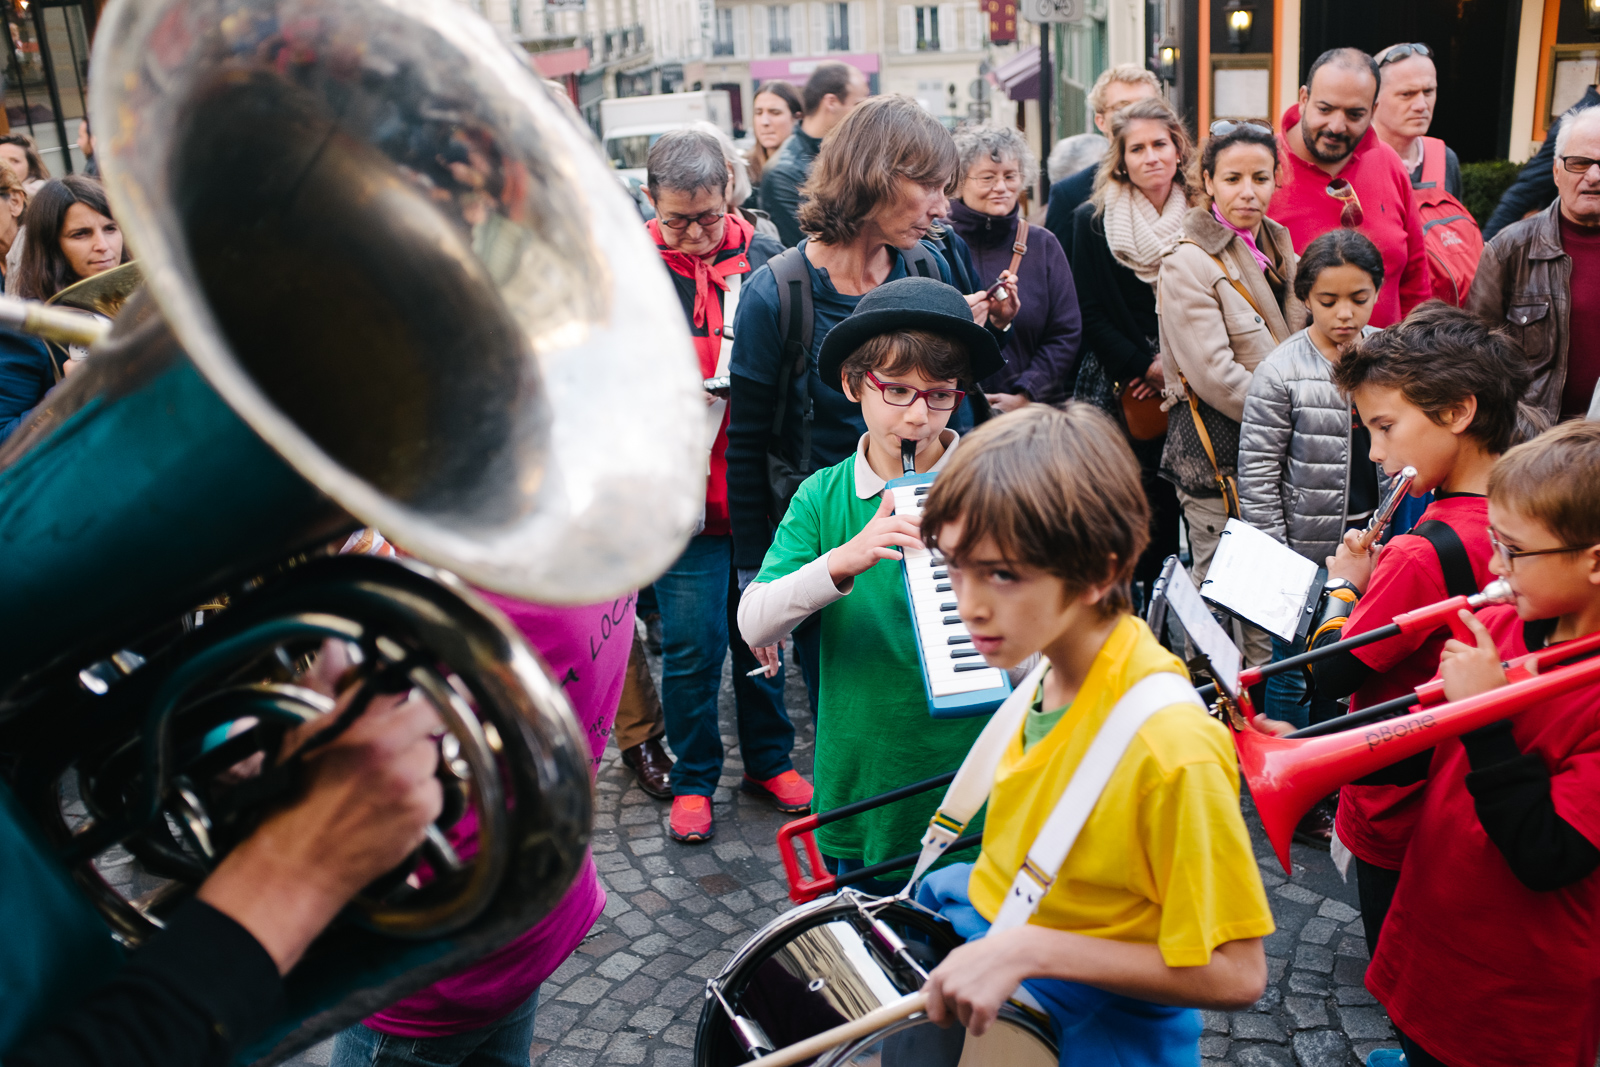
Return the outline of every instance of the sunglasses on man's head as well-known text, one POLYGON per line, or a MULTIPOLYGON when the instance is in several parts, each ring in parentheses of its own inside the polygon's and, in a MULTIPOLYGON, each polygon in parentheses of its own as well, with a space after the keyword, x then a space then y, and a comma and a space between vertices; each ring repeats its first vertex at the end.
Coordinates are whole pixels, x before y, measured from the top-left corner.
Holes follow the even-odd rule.
POLYGON ((1419 43, 1407 43, 1394 46, 1385 52, 1382 58, 1378 62, 1379 68, 1415 56, 1421 56, 1427 58, 1433 58, 1433 53, 1427 45, 1419 43))
POLYGON ((1348 229, 1358 228, 1364 220, 1364 214, 1358 197, 1353 187, 1347 179, 1337 177, 1330 180, 1325 190, 1328 195, 1342 202, 1343 206, 1341 211, 1340 222, 1341 227, 1348 229))
POLYGON ((1251 127, 1272 133, 1271 127, 1265 122, 1258 120, 1248 120, 1236 121, 1223 119, 1213 122, 1209 128, 1210 136, 1219 137, 1227 136, 1238 130, 1251 127))

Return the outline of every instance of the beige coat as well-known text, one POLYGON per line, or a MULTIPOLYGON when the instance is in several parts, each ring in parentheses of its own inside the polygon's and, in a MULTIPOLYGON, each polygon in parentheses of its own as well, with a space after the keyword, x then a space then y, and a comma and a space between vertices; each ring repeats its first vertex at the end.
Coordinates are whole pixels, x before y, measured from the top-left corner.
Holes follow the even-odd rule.
POLYGON ((1241 239, 1213 217, 1209 208, 1193 208, 1185 215, 1185 240, 1162 261, 1158 282, 1160 349, 1168 407, 1186 402, 1180 373, 1199 398, 1235 422, 1241 422, 1254 368, 1304 324, 1304 310, 1292 292, 1297 259, 1288 230, 1273 220, 1265 219, 1263 236, 1275 245, 1287 289, 1284 308, 1278 305, 1264 275, 1241 239), (1255 308, 1235 289, 1212 256, 1219 256, 1231 277, 1240 281, 1255 303, 1255 308))

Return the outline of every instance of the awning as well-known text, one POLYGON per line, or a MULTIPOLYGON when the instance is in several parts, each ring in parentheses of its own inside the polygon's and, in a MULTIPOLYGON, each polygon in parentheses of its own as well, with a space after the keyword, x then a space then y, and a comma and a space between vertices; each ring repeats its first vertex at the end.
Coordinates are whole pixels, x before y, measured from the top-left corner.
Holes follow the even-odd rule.
POLYGON ((587 48, 578 47, 564 49, 531 53, 530 57, 536 69, 542 77, 552 79, 585 71, 589 65, 589 54, 587 48))
POLYGON ((1035 100, 1039 98, 1040 48, 1036 45, 1022 50, 989 73, 988 77, 992 84, 1003 90, 1011 100, 1035 100))

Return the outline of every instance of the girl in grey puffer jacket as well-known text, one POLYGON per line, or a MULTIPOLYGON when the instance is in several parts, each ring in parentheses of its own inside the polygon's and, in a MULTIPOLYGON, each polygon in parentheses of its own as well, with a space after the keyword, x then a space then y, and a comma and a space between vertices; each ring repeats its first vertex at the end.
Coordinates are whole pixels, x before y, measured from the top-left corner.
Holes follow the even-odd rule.
POLYGON ((1311 314, 1312 323, 1279 346, 1257 367, 1244 405, 1239 456, 1239 488, 1243 519, 1319 565, 1333 554, 1347 527, 1365 521, 1366 514, 1352 514, 1351 485, 1356 485, 1356 510, 1370 514, 1378 473, 1365 454, 1364 432, 1359 456, 1351 456, 1353 417, 1350 403, 1330 381, 1334 362, 1358 337, 1374 331, 1366 325, 1383 278, 1383 260, 1372 242, 1356 231, 1340 229, 1321 236, 1305 248, 1295 282, 1296 294, 1311 314))
MULTIPOLYGON (((1239 455, 1239 493, 1243 520, 1321 566, 1333 554, 1346 528, 1362 524, 1376 503, 1382 472, 1366 456, 1370 445, 1365 430, 1355 430, 1350 401, 1330 381, 1334 362, 1360 337, 1376 331, 1366 326, 1384 276, 1382 257, 1370 240, 1355 231, 1341 229, 1317 238, 1304 249, 1295 281, 1296 295, 1309 312, 1311 324, 1282 343, 1256 369, 1244 404, 1239 455)), ((1268 679, 1265 713, 1303 728, 1308 722, 1303 676, 1294 671, 1268 679)), ((1305 650, 1272 636, 1273 661, 1305 650)))

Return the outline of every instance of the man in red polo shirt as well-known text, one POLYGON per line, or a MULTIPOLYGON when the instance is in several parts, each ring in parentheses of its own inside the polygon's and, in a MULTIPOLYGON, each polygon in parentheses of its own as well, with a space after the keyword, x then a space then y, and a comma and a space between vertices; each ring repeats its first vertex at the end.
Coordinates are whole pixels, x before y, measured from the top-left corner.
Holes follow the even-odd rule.
POLYGON ((1413 202, 1410 179, 1398 155, 1370 130, 1381 73, 1371 57, 1355 48, 1338 48, 1324 53, 1313 63, 1297 104, 1286 111, 1281 123, 1287 173, 1272 199, 1268 215, 1289 229, 1297 253, 1318 236, 1342 226, 1358 229, 1376 244, 1384 259, 1386 282, 1377 295, 1370 323, 1379 329, 1394 324, 1432 295, 1421 221, 1413 202))

